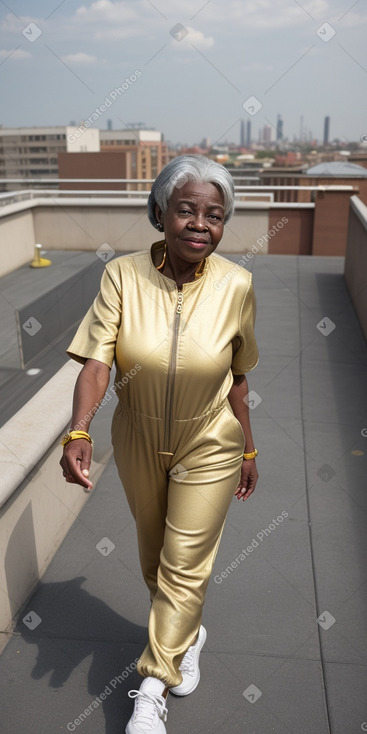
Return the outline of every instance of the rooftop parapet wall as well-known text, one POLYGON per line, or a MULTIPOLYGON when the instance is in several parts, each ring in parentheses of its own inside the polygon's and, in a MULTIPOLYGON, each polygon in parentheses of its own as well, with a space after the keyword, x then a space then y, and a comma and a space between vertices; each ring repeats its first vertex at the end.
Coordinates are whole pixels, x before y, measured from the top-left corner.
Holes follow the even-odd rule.
POLYGON ((33 209, 28 207, 14 213, 10 212, 7 216, 0 218, 0 277, 9 273, 20 267, 27 262, 31 262, 36 242, 34 227, 33 209))
POLYGON ((355 196, 350 199, 350 213, 344 273, 347 286, 350 295, 360 323, 364 335, 367 342, 367 206, 355 196))
MULTIPOLYGON (((146 210, 146 192, 81 191, 33 190, 0 195, 0 235, 1 243, 0 276, 10 272, 32 260, 34 244, 40 243, 46 251, 56 249, 61 250, 96 251, 107 245, 112 251, 121 252, 144 250, 161 237, 148 222, 146 210)), ((237 191, 236 208, 233 218, 226 226, 223 239, 218 249, 220 253, 244 254, 251 252, 278 254, 292 254, 345 255, 348 209, 350 196, 358 192, 351 186, 330 186, 312 189, 314 202, 307 201, 310 190, 302 188, 306 201, 291 202, 274 202, 269 187, 248 187, 237 191), (271 232, 280 219, 284 225, 286 219, 291 223, 289 227, 285 226, 276 228, 276 237, 271 232), (269 201, 254 200, 267 196, 269 201)))
MULTIPOLYGON (((79 486, 65 483, 59 463, 62 452, 60 438, 70 424, 73 388, 81 366, 70 360, 23 408, 0 429, 0 462, 1 472, 0 507, 0 555, 4 562, 0 567, 0 629, 5 630, 23 605, 42 575, 89 496, 79 486)), ((109 425, 115 400, 110 400, 94 417, 92 433, 96 441, 91 469, 91 479, 95 485, 112 453, 109 437, 109 425)))

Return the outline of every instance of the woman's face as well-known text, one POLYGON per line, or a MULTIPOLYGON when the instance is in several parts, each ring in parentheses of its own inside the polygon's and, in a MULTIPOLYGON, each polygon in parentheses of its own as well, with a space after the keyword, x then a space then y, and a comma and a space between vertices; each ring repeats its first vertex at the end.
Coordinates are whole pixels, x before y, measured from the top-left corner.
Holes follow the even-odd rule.
POLYGON ((207 257, 215 250, 223 235, 224 221, 224 212, 223 197, 219 189, 211 183, 196 183, 190 181, 180 188, 175 188, 169 200, 167 210, 164 214, 157 205, 156 210, 157 219, 163 224, 165 239, 169 253, 169 257, 187 263, 196 263, 207 257))

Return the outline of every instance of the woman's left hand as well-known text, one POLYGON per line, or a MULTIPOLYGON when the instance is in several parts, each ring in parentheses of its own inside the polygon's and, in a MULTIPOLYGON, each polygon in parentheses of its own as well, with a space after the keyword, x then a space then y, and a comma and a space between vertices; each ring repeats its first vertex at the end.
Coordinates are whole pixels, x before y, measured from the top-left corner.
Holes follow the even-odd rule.
POLYGON ((241 475, 239 484, 237 489, 234 495, 239 499, 245 500, 254 492, 259 474, 258 476, 255 458, 248 460, 243 460, 241 470, 241 475))

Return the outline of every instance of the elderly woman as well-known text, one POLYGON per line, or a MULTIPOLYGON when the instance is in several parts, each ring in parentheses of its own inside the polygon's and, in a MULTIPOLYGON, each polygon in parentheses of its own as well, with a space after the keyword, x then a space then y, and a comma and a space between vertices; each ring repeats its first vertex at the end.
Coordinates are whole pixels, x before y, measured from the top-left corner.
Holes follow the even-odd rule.
POLYGON ((234 210, 233 180, 224 167, 202 156, 190 155, 175 158, 163 169, 153 185, 148 204, 148 217, 163 238, 148 250, 117 258, 107 263, 98 294, 70 346, 67 354, 85 365, 76 382, 71 430, 63 440, 64 451, 61 463, 66 480, 90 490, 93 486, 88 477, 92 451, 88 415, 92 417, 108 386, 110 369, 115 359, 118 404, 113 417, 112 433, 115 461, 136 524, 142 573, 150 592, 149 641, 139 661, 138 670, 144 679, 139 690, 128 693, 136 702, 125 734, 166 733, 167 691, 182 697, 194 691, 200 679, 199 656, 207 635, 201 623, 204 598, 231 498, 246 500, 254 490, 258 476, 247 401, 248 386, 245 374, 256 366, 258 357, 254 333, 255 304, 250 272, 214 253, 222 237, 225 225, 234 210), (126 372, 133 375, 126 385, 121 381, 126 372))

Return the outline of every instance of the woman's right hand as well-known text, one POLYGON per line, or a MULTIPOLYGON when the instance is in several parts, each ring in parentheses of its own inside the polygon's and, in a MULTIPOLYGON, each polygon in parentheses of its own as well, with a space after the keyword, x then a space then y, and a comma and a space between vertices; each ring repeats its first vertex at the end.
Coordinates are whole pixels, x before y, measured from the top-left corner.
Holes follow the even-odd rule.
POLYGON ((82 438, 69 441, 64 447, 63 451, 63 455, 60 462, 66 482, 78 484, 83 487, 84 491, 88 492, 92 490, 93 486, 92 482, 88 479, 90 466, 92 457, 92 444, 86 439, 82 438))

